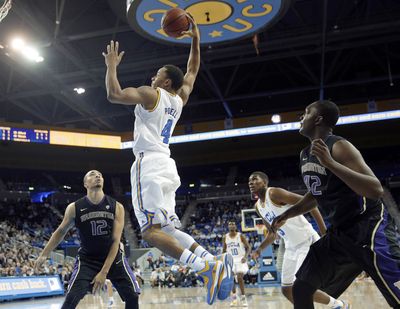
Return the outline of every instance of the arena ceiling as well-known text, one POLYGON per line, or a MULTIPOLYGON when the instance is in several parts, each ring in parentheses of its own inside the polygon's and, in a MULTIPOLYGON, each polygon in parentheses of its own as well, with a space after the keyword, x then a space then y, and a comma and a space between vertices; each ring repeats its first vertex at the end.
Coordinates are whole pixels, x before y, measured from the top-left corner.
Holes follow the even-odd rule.
MULTIPOLYGON (((356 103, 368 100, 400 97, 400 2, 396 0, 294 0, 285 17, 271 28, 259 34, 259 56, 250 38, 224 45, 202 47, 202 67, 194 91, 181 119, 181 124, 201 121, 240 117, 302 109, 307 104, 320 97, 321 89, 325 98, 329 98, 340 104, 356 103)), ((56 126, 73 125, 78 128, 96 128, 109 131, 127 131, 133 128, 133 109, 107 103, 104 84, 105 68, 102 53, 110 39, 118 40, 126 54, 119 70, 119 77, 123 86, 149 84, 151 77, 162 64, 172 63, 185 68, 189 50, 185 47, 159 44, 144 38, 129 27, 125 17, 125 0, 15 0, 10 14, 0 24, 0 44, 6 48, 0 49, 0 120, 15 122, 30 120, 34 123, 56 126), (35 64, 29 63, 12 54, 7 47, 12 37, 17 35, 23 36, 38 47, 44 58, 43 62, 35 64), (77 95, 73 90, 77 86, 86 88, 85 94, 77 95)))

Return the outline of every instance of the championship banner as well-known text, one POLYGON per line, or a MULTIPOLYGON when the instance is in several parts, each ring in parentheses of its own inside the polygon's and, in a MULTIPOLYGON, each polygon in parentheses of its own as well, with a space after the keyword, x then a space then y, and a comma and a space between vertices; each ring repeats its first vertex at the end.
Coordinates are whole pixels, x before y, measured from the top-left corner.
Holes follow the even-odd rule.
POLYGON ((64 295, 64 290, 60 280, 58 276, 43 276, 41 277, 6 277, 0 278, 0 301, 17 299, 24 298, 39 297, 55 295, 64 295))

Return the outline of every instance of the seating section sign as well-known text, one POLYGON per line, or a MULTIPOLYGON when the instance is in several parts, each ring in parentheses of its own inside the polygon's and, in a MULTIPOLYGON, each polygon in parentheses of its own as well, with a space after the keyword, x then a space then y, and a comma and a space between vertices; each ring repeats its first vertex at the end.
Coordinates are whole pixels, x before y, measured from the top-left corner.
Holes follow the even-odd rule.
POLYGON ((41 277, 8 277, 0 278, 0 300, 10 300, 20 298, 26 298, 46 296, 55 295, 63 295, 64 293, 63 287, 60 280, 58 276, 45 276, 41 277))

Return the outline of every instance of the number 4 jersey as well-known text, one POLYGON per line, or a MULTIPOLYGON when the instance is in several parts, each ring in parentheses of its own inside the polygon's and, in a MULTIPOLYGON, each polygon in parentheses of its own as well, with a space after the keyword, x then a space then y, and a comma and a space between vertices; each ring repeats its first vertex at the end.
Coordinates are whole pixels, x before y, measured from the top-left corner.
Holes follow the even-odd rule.
MULTIPOLYGON (((317 201, 322 214, 328 218, 330 222, 334 227, 351 225, 358 216, 368 210, 378 207, 378 202, 370 200, 358 195, 340 179, 323 166, 320 163, 316 157, 310 154, 310 146, 302 150, 300 157, 300 166, 303 180, 308 189, 317 201)), ((345 140, 341 137, 333 135, 329 135, 325 141, 331 153, 333 145, 338 141, 345 140)))
POLYGON ((141 105, 137 105, 135 108, 135 117, 133 151, 136 157, 140 153, 152 152, 163 153, 169 156, 170 155, 169 140, 181 115, 183 104, 181 96, 172 94, 161 88, 157 88, 158 96, 156 104, 153 110, 147 110, 141 105))
POLYGON ((79 255, 92 259, 99 260, 105 260, 109 252, 109 250, 112 244, 112 233, 115 216, 116 201, 109 196, 105 195, 103 199, 99 204, 95 205, 90 202, 86 196, 75 202, 75 225, 78 230, 81 242, 79 251, 79 255))

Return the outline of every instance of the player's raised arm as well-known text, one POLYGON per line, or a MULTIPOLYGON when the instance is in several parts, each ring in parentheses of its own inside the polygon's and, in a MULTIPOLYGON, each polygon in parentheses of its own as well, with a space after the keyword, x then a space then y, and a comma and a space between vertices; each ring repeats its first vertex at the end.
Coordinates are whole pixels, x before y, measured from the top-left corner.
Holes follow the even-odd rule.
POLYGON ((104 286, 107 275, 115 259, 119 249, 122 232, 124 225, 124 208, 121 204, 117 202, 115 212, 115 218, 113 226, 112 239, 112 244, 109 251, 106 259, 101 270, 95 277, 91 283, 93 284, 93 293, 95 293, 101 289, 104 286))
POLYGON ((107 99, 112 103, 127 105, 131 105, 142 104, 144 108, 149 110, 153 108, 157 101, 158 94, 155 88, 147 86, 143 86, 136 88, 130 87, 123 89, 121 87, 117 77, 117 68, 121 61, 124 54, 123 51, 119 53, 119 43, 112 41, 107 46, 107 53, 103 53, 107 69, 105 81, 107 92, 107 99))
POLYGON ((53 233, 50 239, 38 258, 36 262, 34 267, 36 272, 46 260, 49 256, 51 252, 55 249, 64 238, 67 233, 72 227, 74 225, 75 213, 75 203, 72 203, 67 206, 63 220, 57 229, 53 233))
POLYGON ((183 84, 178 93, 182 99, 185 106, 193 89, 194 85, 200 66, 200 35, 198 27, 196 23, 190 15, 189 18, 192 26, 191 30, 182 33, 192 37, 191 49, 187 65, 187 71, 184 77, 183 84))

